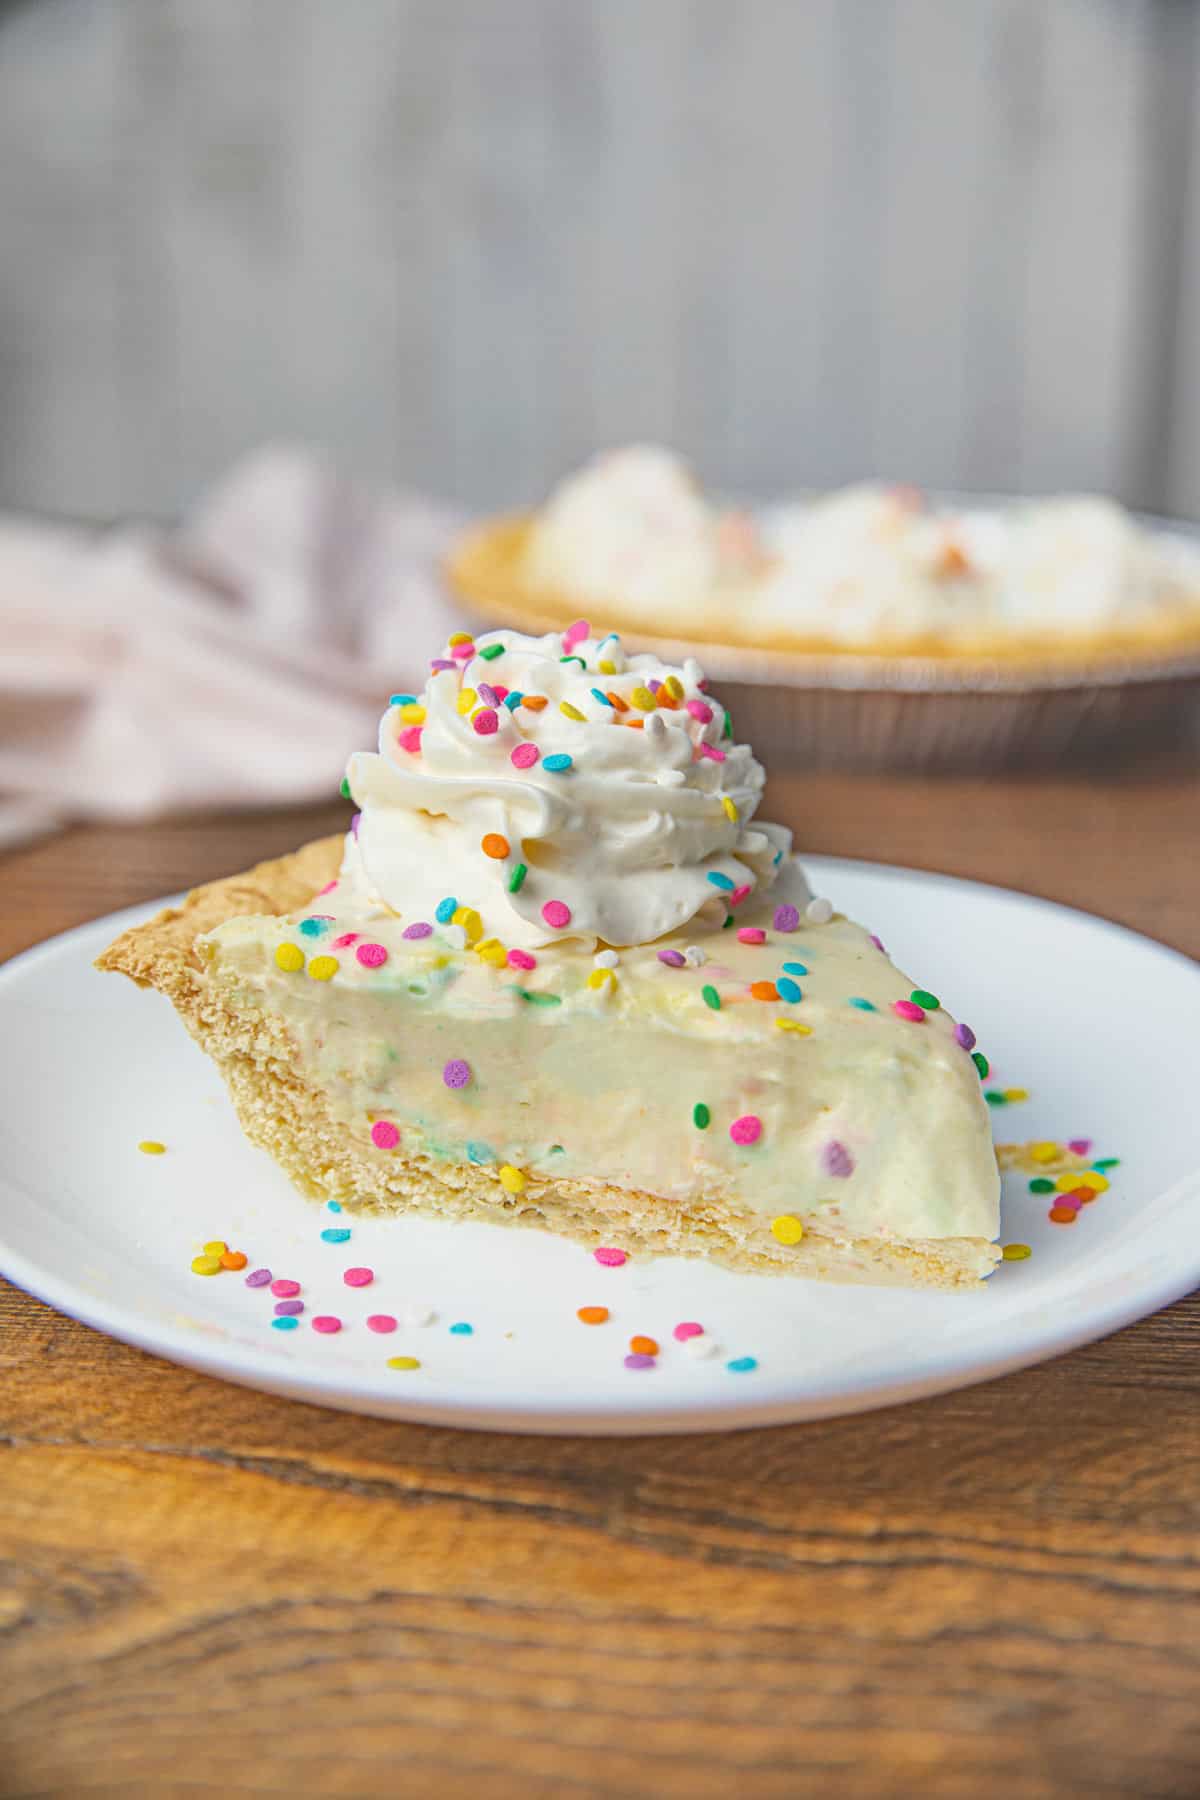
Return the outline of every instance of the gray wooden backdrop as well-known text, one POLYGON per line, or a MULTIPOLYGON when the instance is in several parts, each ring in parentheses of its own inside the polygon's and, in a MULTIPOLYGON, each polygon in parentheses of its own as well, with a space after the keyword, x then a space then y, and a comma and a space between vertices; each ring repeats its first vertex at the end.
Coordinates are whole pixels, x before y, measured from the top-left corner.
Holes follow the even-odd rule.
POLYGON ((1095 486, 1156 509, 1200 515, 1200 7, 1179 0, 12 0, 0 7, 0 504, 96 515, 175 512, 241 450, 271 437, 316 440, 351 468, 488 506, 524 501, 595 446, 646 435, 678 443, 724 488, 762 492, 876 472, 923 482, 1002 489, 1095 486))

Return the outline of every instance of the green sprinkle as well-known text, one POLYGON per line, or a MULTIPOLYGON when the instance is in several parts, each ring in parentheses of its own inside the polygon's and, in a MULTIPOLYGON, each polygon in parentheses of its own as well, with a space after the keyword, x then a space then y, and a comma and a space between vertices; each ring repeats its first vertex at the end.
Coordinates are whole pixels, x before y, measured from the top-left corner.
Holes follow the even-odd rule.
POLYGON ((918 1005, 927 1011, 937 1011, 940 1007, 940 1000, 928 990, 916 989, 911 992, 910 998, 913 1003, 918 1005))
POLYGON ((996 1090, 986 1090, 984 1096, 986 1103, 991 1106, 1002 1106, 1008 1103, 1006 1096, 1002 1091, 996 1090))
POLYGON ((340 786, 340 790, 341 797, 348 800, 352 798, 350 786, 347 778, 343 777, 340 786))
POLYGON ((731 912, 726 915, 722 925, 722 929, 730 929, 734 924, 734 914, 731 912))
POLYGON ((507 886, 510 893, 517 893, 524 883, 527 873, 527 866, 523 863, 517 863, 513 869, 509 877, 507 886))
POLYGON ((492 661, 500 655, 504 653, 505 645, 497 643, 482 647, 478 652, 481 658, 488 661, 492 661))
POLYGON ((1046 1177, 1036 1177, 1029 1182, 1029 1191, 1033 1193, 1042 1194, 1054 1191, 1056 1182, 1046 1177))
POLYGON ((986 1078, 990 1070, 990 1065, 985 1055, 981 1052, 974 1051, 971 1058, 977 1069, 981 1080, 986 1078))
POLYGON ((549 993, 532 991, 520 988, 516 990, 522 998, 531 1004, 542 1006, 556 1006, 562 1003, 560 995, 549 993))
POLYGON ((710 1123, 711 1115, 709 1107, 705 1103, 701 1102, 695 1104, 692 1115, 694 1125, 700 1130, 706 1129, 710 1123))
POLYGON ((706 1005, 713 1010, 721 1010, 721 997, 716 988, 710 984, 705 984, 702 988, 702 997, 706 1005))
POLYGON ((1101 1172, 1113 1167, 1119 1166, 1121 1159, 1114 1157, 1110 1157, 1096 1160, 1092 1166, 1097 1172, 1101 1172))
POLYGON ((726 709, 722 736, 726 739, 733 739, 732 717, 730 712, 726 709))
POLYGON ((560 663, 565 664, 574 662, 578 663, 580 667, 586 671, 587 667, 585 659, 576 655, 565 655, 560 658, 560 663))

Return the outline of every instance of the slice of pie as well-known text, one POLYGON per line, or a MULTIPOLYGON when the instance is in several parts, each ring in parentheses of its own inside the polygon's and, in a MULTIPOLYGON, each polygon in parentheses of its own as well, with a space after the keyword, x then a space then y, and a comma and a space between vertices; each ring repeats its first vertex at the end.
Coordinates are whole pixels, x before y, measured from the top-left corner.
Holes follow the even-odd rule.
POLYGON ((701 1255, 746 1270, 951 1287, 977 1283, 997 1262, 998 1175, 972 1032, 892 965, 878 940, 810 894, 783 829, 755 820, 764 774, 692 661, 674 670, 578 623, 560 636, 460 635, 434 663, 423 696, 394 695, 381 724, 379 753, 352 757, 347 778, 360 810, 350 833, 195 891, 182 906, 122 935, 98 962, 167 994, 227 1082, 243 1128, 309 1196, 371 1211, 531 1224, 629 1253, 701 1255))

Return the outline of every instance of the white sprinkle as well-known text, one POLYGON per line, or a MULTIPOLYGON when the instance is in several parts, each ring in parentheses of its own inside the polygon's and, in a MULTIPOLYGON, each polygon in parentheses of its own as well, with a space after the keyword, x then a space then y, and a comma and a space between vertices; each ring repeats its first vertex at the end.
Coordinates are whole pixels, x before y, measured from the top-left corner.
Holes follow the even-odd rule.
POLYGON ((656 771, 656 780, 659 784, 674 787, 680 787, 686 784, 687 777, 684 771, 671 768, 663 768, 656 771))
POLYGON ((467 944, 467 934, 464 926, 453 924, 444 927, 445 939, 452 948, 465 949, 467 944))
POLYGON ((688 945, 683 952, 686 964, 691 967, 699 967, 704 965, 707 960, 705 951, 698 945, 688 945))
POLYGON ((719 1344, 706 1334, 693 1336, 685 1340, 684 1347, 687 1354, 696 1359, 709 1359, 718 1353, 720 1349, 719 1344))
POLYGON ((833 905, 827 898, 819 897, 810 901, 805 910, 805 916, 807 921, 814 924, 823 924, 828 922, 833 914, 833 905))
POLYGON ((432 1324, 437 1317, 436 1312, 433 1308, 425 1304, 414 1304, 403 1308, 403 1320, 405 1325, 415 1327, 426 1327, 432 1324))
POLYGON ((616 969, 620 964, 620 958, 617 952, 610 948, 596 953, 593 959, 593 966, 598 968, 616 969))
POLYGON ((648 715, 643 729, 646 737, 660 746, 665 739, 667 727, 665 721, 660 713, 655 712, 648 715))
POLYGON ((683 676, 686 684, 697 689, 703 677, 703 669, 696 659, 687 656, 683 664, 683 676))

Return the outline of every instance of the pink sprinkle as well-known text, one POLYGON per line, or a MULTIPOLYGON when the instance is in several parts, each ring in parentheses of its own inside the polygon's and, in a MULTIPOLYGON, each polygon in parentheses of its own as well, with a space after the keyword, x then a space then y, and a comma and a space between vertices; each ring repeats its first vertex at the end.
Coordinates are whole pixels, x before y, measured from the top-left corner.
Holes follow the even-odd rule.
POLYGON ((245 1285, 252 1288, 258 1288, 270 1283, 272 1278, 270 1269, 265 1268, 257 1268, 245 1277, 245 1285))
POLYGON ((760 1138, 762 1131, 762 1121, 755 1115, 744 1115, 733 1121, 729 1128, 729 1135, 736 1144, 746 1146, 754 1144, 760 1138))
POLYGON ((472 719, 473 728, 478 735, 485 736, 493 735, 497 732, 499 724, 498 714, 491 708, 485 707, 475 713, 472 719))
POLYGON ((405 928, 401 936, 407 940, 419 940, 429 937, 432 933, 433 927, 428 921, 416 921, 405 928))
POLYGON ((316 1315, 311 1321, 313 1329, 322 1334, 336 1334, 342 1329, 342 1321, 335 1315, 316 1315))
POLYGON ((692 1338, 704 1335, 704 1329, 698 1322, 686 1321, 676 1325, 673 1330, 673 1337, 680 1342, 685 1342, 692 1338))
POLYGON ((278 1298, 292 1298, 300 1293, 300 1282, 289 1279, 276 1279, 270 1283, 270 1292, 278 1298))
POLYGON ((766 942, 766 935, 764 929, 752 927, 743 927, 738 929, 737 936, 739 941, 746 944, 761 945, 766 942))
POLYGON ((421 726, 409 726, 401 730, 397 735, 397 742, 402 749, 409 753, 416 753, 420 751, 422 730, 421 726))
POLYGON ((276 1302, 273 1309, 275 1316, 283 1317, 298 1316, 304 1313, 305 1309, 304 1303, 297 1299, 284 1299, 276 1302))
POLYGON ((593 1251, 594 1259, 601 1265, 607 1267, 621 1267, 627 1260, 627 1254, 621 1249, 610 1247, 600 1247, 593 1251))
POLYGON ((853 1158, 842 1143, 832 1139, 823 1149, 821 1157, 822 1167, 828 1175, 838 1178, 847 1178, 853 1174, 855 1166, 853 1158))
POLYGON ((1056 1207, 1064 1206, 1078 1212, 1082 1208, 1083 1201, 1072 1192, 1065 1193, 1056 1193, 1053 1197, 1053 1202, 1056 1207))
POLYGON ((472 659, 475 654, 475 647, 473 643, 458 644, 450 648, 450 655, 458 664, 472 659))
POLYGON ((521 769, 526 769, 535 765, 540 757, 540 752, 537 746, 530 742, 522 742, 515 746, 510 755, 510 760, 514 767, 521 769))
POLYGON ((509 965, 526 971, 534 969, 537 965, 535 957, 526 951, 514 948, 508 951, 507 961, 509 965))
POLYGON ((497 699, 497 703, 503 702, 511 690, 503 684, 495 682, 492 686, 492 690, 495 694, 497 699))
POLYGON ((798 909, 790 903, 783 903, 776 908, 773 921, 775 929, 784 933, 794 932, 798 928, 800 921, 800 915, 798 909))
POLYGON ((912 1022, 923 1022, 926 1016, 923 1008, 911 1000, 898 1000, 892 1003, 892 1009, 897 1016, 912 1022))
POLYGON ((685 966, 686 959, 680 951, 673 949, 662 949, 657 953, 659 961, 668 966, 676 968, 685 966))
POLYGON ((957 1043, 968 1051, 972 1050, 976 1043, 976 1035, 972 1029, 964 1023, 960 1022, 955 1027, 954 1036, 957 1043))
POLYGON ((1068 1148, 1072 1153, 1082 1156, 1086 1156, 1090 1153, 1093 1146, 1093 1141, 1087 1137, 1068 1141, 1068 1148))
POLYGON ((873 946, 882 953, 886 955, 886 950, 884 945, 878 936, 874 934, 869 934, 869 940, 873 946))
POLYGON ((344 1271, 343 1280, 347 1286, 358 1288, 370 1285, 374 1278, 374 1272, 370 1267, 353 1267, 344 1271))
POLYGON ((752 885, 744 884, 734 888, 729 898, 729 907, 734 908, 740 906, 752 894, 752 885))
POLYGON ((356 957, 358 962, 366 968, 376 968, 382 966, 388 959, 388 953, 385 947, 379 943, 361 943, 356 950, 356 957))
POLYGON ((712 709, 704 702, 694 699, 686 701, 686 710, 692 717, 705 724, 711 722, 713 716, 712 709))
POLYGON ((562 641, 564 652, 568 653, 573 650, 576 644, 587 639, 591 630, 590 623, 584 619, 579 619, 570 625, 562 634, 562 641))
POLYGON ((630 1353, 624 1357, 624 1365, 627 1369, 636 1370, 642 1370, 656 1367, 656 1360, 653 1356, 642 1353, 630 1353))
POLYGON ((337 949, 345 948, 357 941, 360 934, 356 932, 351 931, 342 934, 332 941, 332 948, 337 949))
POLYGON ((366 1323, 369 1330, 383 1334, 393 1332, 397 1326, 397 1321, 394 1316, 383 1313, 368 1315, 366 1323))
POLYGON ((338 884, 336 877, 319 890, 316 897, 320 897, 334 890, 338 884))
POLYGON ((400 1141, 400 1131, 391 1121, 377 1120, 371 1127, 371 1138, 374 1145, 378 1148, 385 1150, 391 1150, 396 1148, 400 1141))
POLYGON ((569 907, 563 901, 553 899, 546 902, 542 908, 542 916, 546 924, 555 929, 561 929, 570 923, 572 915, 569 907))
POLYGON ((701 756, 716 762, 724 762, 725 754, 722 750, 705 742, 701 742, 697 747, 701 756))

